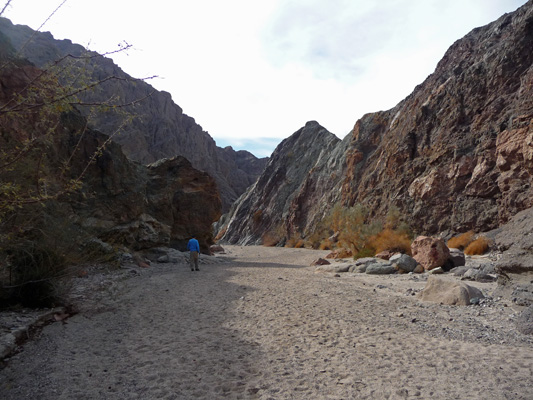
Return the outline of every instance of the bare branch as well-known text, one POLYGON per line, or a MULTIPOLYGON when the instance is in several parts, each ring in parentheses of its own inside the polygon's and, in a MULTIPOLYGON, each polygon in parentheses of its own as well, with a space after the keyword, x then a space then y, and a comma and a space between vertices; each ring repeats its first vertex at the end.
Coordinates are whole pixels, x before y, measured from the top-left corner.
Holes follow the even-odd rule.
POLYGON ((0 10, 0 15, 1 17, 10 4, 12 0, 8 0, 1 11, 0 10))

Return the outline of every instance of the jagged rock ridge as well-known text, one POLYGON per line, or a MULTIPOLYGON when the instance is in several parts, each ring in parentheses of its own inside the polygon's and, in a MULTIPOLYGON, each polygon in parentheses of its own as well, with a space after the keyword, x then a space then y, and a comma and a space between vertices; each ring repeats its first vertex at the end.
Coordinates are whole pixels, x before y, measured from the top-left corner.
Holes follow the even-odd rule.
POLYGON ((290 163, 273 164, 279 159, 284 159, 293 150, 284 145, 279 146, 258 184, 239 200, 228 219, 224 240, 241 243, 260 243, 265 228, 280 232, 284 238, 312 233, 319 218, 338 200, 347 207, 359 203, 367 206, 374 218, 384 217, 392 205, 403 212, 404 218, 417 232, 431 234, 446 231, 457 232, 469 230, 486 231, 497 227, 519 211, 533 205, 533 0, 526 5, 488 25, 474 30, 451 46, 432 74, 404 100, 391 110, 367 114, 357 121, 350 135, 329 150, 329 156, 318 160, 314 153, 325 144, 308 138, 306 145, 310 149, 295 162, 311 167, 294 175, 289 175, 290 163), (283 185, 268 193, 259 185, 271 176, 291 180, 296 191, 288 198, 279 195, 283 185), (263 219, 256 230, 252 216, 260 208, 263 219), (262 207, 258 201, 249 202, 252 197, 262 198, 262 207), (331 179, 324 179, 327 172, 331 179))
MULTIPOLYGON (((100 80, 110 76, 114 76, 125 79, 108 81, 99 86, 97 90, 84 95, 84 100, 90 102, 102 102, 113 96, 121 103, 127 103, 150 96, 129 109, 136 117, 114 140, 121 145, 126 155, 133 160, 146 164, 165 158, 169 158, 180 155, 186 157, 195 168, 208 172, 216 181, 220 191, 224 210, 228 210, 231 205, 246 188, 256 180, 266 163, 267 158, 258 159, 247 151, 234 151, 231 147, 219 148, 210 135, 192 118, 183 113, 182 109, 173 102, 170 94, 163 91, 159 92, 147 83, 141 81, 131 82, 130 77, 108 58, 95 56, 86 66, 93 79, 100 80)), ((55 40, 49 32, 35 32, 27 26, 13 25, 8 19, 0 18, 0 30, 11 42, 16 50, 26 44, 20 55, 26 58, 40 68, 68 54, 77 56, 87 53, 84 48, 67 40, 55 40)), ((121 123, 121 119, 107 114, 102 114, 95 117, 94 128, 106 134, 114 132, 121 123)))

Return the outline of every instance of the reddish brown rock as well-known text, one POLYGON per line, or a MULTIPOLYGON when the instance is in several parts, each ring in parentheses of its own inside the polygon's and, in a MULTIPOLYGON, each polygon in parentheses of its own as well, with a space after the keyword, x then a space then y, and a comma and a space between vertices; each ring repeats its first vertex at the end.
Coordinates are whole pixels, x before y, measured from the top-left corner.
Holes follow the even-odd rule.
POLYGON ((342 248, 333 251, 326 256, 326 259, 335 259, 348 258, 353 257, 353 256, 352 252, 348 249, 342 248))
POLYGON ((378 258, 385 260, 389 260, 392 256, 396 254, 397 253, 389 250, 386 250, 376 254, 375 257, 378 258))
POLYGON ((311 263, 311 266, 317 266, 330 265, 330 262, 322 258, 319 258, 311 263))
POLYGON ((351 134, 340 142, 302 133, 314 130, 308 125, 280 144, 260 180, 236 205, 224 239, 233 242, 257 243, 264 228, 278 229, 284 237, 308 237, 336 203, 346 206, 362 204, 370 211, 369 220, 384 219, 392 206, 396 207, 415 231, 431 236, 444 231, 463 232, 470 230, 481 232, 493 229, 506 222, 512 215, 533 205, 533 51, 533 2, 529 1, 515 12, 503 16, 489 25, 475 29, 451 46, 432 74, 405 99, 392 109, 365 115, 356 122, 351 134), (261 219, 254 220, 251 215, 259 209, 263 212, 261 219))
POLYGON ((412 257, 427 270, 431 270, 435 268, 441 267, 446 263, 450 256, 449 250, 445 243, 442 239, 423 236, 418 236, 411 245, 412 257))

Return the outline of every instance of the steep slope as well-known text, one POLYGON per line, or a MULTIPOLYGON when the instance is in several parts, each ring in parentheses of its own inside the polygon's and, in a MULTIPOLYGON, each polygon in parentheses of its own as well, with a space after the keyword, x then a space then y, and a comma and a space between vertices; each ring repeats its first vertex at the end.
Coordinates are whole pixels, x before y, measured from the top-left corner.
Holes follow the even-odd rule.
POLYGON ((280 143, 272 155, 262 175, 239 200, 230 212, 230 219, 223 240, 238 244, 277 243, 287 237, 287 231, 298 231, 300 226, 311 225, 323 216, 324 210, 327 206, 323 203, 324 199, 331 197, 333 202, 340 198, 340 191, 329 191, 336 186, 340 186, 341 175, 337 173, 342 167, 333 153, 342 154, 339 150, 339 139, 316 122, 312 121, 280 143))
POLYGON ((74 110, 51 110, 42 105, 35 108, 32 103, 24 107, 13 107, 21 96, 31 96, 32 90, 40 87, 41 70, 22 61, 18 65, 4 64, 0 71, 0 174, 0 240, 3 252, 8 249, 14 237, 28 235, 33 231, 51 238, 76 232, 75 236, 94 237, 115 245, 137 250, 161 246, 173 246, 183 250, 190 235, 197 235, 205 252, 212 243, 212 224, 220 217, 221 203, 215 181, 207 173, 194 169, 188 160, 180 156, 144 166, 127 158, 118 144, 110 142, 102 148, 109 138, 100 132, 86 128, 86 119, 74 110), (79 177, 81 182, 77 190, 62 190, 79 177))
POLYGON ((294 235, 308 236, 313 232, 319 219, 339 200, 344 206, 365 205, 374 219, 383 218, 392 206, 398 208, 407 222, 418 232, 432 234, 447 230, 455 232, 470 230, 483 231, 497 227, 519 211, 533 206, 533 0, 513 13, 505 15, 487 26, 475 29, 450 47, 434 72, 404 100, 391 110, 368 114, 358 120, 349 136, 328 148, 327 153, 317 163, 316 147, 327 147, 315 142, 313 137, 291 138, 277 148, 265 171, 256 184, 235 206, 229 217, 224 240, 241 243, 260 242, 265 230, 279 232, 282 240, 294 235), (268 191, 259 183, 275 179, 275 174, 281 174, 283 179, 293 181, 291 196, 280 197, 278 191, 268 191), (262 211, 271 218, 258 224, 252 217, 263 207, 268 207, 275 201, 286 201, 283 209, 279 204, 270 211, 262 211), (289 154, 296 143, 299 149, 308 148, 298 160, 279 162, 280 154, 289 154), (290 174, 297 165, 305 170, 290 174))
POLYGON ((343 185, 343 199, 348 204, 365 203, 378 215, 383 214, 389 205, 394 204, 412 218, 416 228, 424 232, 433 233, 448 229, 461 231, 472 229, 479 231, 493 228, 521 210, 533 205, 532 179, 533 135, 533 2, 531 1, 514 13, 506 15, 484 27, 475 29, 462 39, 453 44, 439 63, 434 73, 407 98, 390 111, 366 115, 355 124, 347 157, 348 169, 343 185))
MULTIPOLYGON (((82 95, 85 102, 95 103, 102 102, 113 97, 116 102, 125 104, 141 99, 145 100, 125 109, 135 115, 133 121, 125 127, 122 133, 114 137, 115 141, 121 145, 126 155, 133 160, 146 164, 164 158, 169 158, 180 155, 186 157, 195 168, 208 172, 216 181, 220 191, 224 210, 228 210, 231 204, 251 184, 256 180, 266 163, 267 158, 259 159, 247 152, 237 152, 230 148, 219 148, 208 133, 190 117, 186 115, 180 107, 173 102, 170 93, 157 91, 146 82, 133 80, 108 58, 102 57, 93 57, 86 63, 82 63, 86 73, 96 81, 112 76, 121 78, 105 82, 94 91, 82 95)), ((0 32, 8 37, 15 49, 22 49, 20 55, 28 59, 38 67, 42 67, 68 54, 78 56, 86 53, 84 48, 67 40, 55 40, 49 32, 35 32, 27 26, 13 25, 8 19, 0 18, 0 32)), ((93 117, 93 127, 107 134, 115 131, 122 123, 122 119, 116 116, 102 113, 93 117)))

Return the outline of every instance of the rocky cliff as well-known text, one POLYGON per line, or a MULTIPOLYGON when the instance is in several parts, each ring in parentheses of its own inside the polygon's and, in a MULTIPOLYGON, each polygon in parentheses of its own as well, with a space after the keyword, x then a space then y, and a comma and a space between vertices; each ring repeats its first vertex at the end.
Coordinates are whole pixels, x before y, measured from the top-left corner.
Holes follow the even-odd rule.
POLYGON ((332 153, 340 153, 336 149, 340 142, 338 138, 314 121, 308 123, 290 137, 281 142, 272 155, 263 173, 253 186, 242 196, 230 212, 231 218, 223 240, 243 244, 261 243, 263 241, 277 243, 285 237, 288 229, 296 230, 303 225, 311 225, 322 216, 327 206, 322 202, 329 196, 335 199, 340 195, 339 191, 334 191, 335 185, 339 186, 341 162, 332 153), (303 203, 309 204, 304 213, 303 203))
MULTIPOLYGON (((114 136, 114 140, 121 145, 125 154, 133 160, 146 164, 165 158, 180 156, 186 157, 195 168, 209 173, 216 181, 220 191, 224 210, 228 210, 230 206, 243 191, 256 180, 266 163, 267 158, 259 159, 245 151, 234 151, 231 147, 219 148, 210 135, 192 118, 183 113, 182 109, 173 102, 169 93, 157 91, 146 82, 134 80, 109 59, 90 52, 93 57, 79 65, 90 80, 98 81, 113 77, 119 78, 104 82, 93 91, 84 93, 81 98, 87 103, 100 103, 112 98, 114 103, 127 104, 143 98, 142 102, 122 109, 134 116, 133 120, 124 127, 120 135, 114 136)), ((78 57, 87 53, 83 47, 68 40, 55 40, 49 32, 35 32, 26 26, 14 25, 7 19, 0 17, 0 30, 16 49, 21 49, 20 54, 38 67, 43 67, 69 54, 78 57)), ((91 116, 91 122, 94 128, 106 134, 112 134, 123 122, 123 117, 108 113, 101 113, 91 116)), ((80 107, 81 112, 87 115, 88 111, 80 107)))
POLYGON ((62 110, 57 107, 46 108, 47 101, 28 102, 19 101, 20 97, 32 100, 32 93, 38 93, 37 99, 47 96, 52 90, 50 86, 41 86, 42 71, 20 60, 16 66, 5 62, 0 70, 0 169, 0 242, 4 251, 17 236, 26 236, 33 231, 52 239, 54 235, 60 236, 67 232, 77 232, 76 236, 97 238, 110 244, 138 250, 160 246, 171 246, 184 250, 190 235, 196 235, 205 253, 212 242, 212 225, 221 215, 221 202, 215 181, 207 173, 194 169, 188 160, 180 156, 163 160, 144 166, 127 158, 118 144, 111 142, 102 147, 109 139, 106 135, 88 128, 86 119, 75 110, 62 110), (71 182, 82 176, 77 190, 70 190, 71 182))
POLYGON ((284 239, 298 233, 304 236, 311 234, 317 221, 338 200, 345 206, 363 204, 371 211, 371 218, 383 218, 392 205, 400 210, 404 219, 419 233, 433 234, 444 231, 459 232, 469 230, 486 231, 497 227, 519 211, 533 206, 533 0, 526 5, 488 25, 474 30, 452 45, 431 75, 404 100, 391 110, 368 114, 357 121, 350 135, 342 141, 324 143, 326 135, 320 140, 301 133, 310 129, 309 124, 278 147, 263 174, 254 187, 239 200, 228 219, 224 239, 232 242, 259 243, 265 231, 276 230, 284 239), (284 186, 291 190, 288 195, 279 195, 284 186), (286 155, 301 152, 292 162, 286 155), (272 181, 277 182, 277 190, 270 190, 272 181), (290 187, 281 181, 292 181, 290 187))

